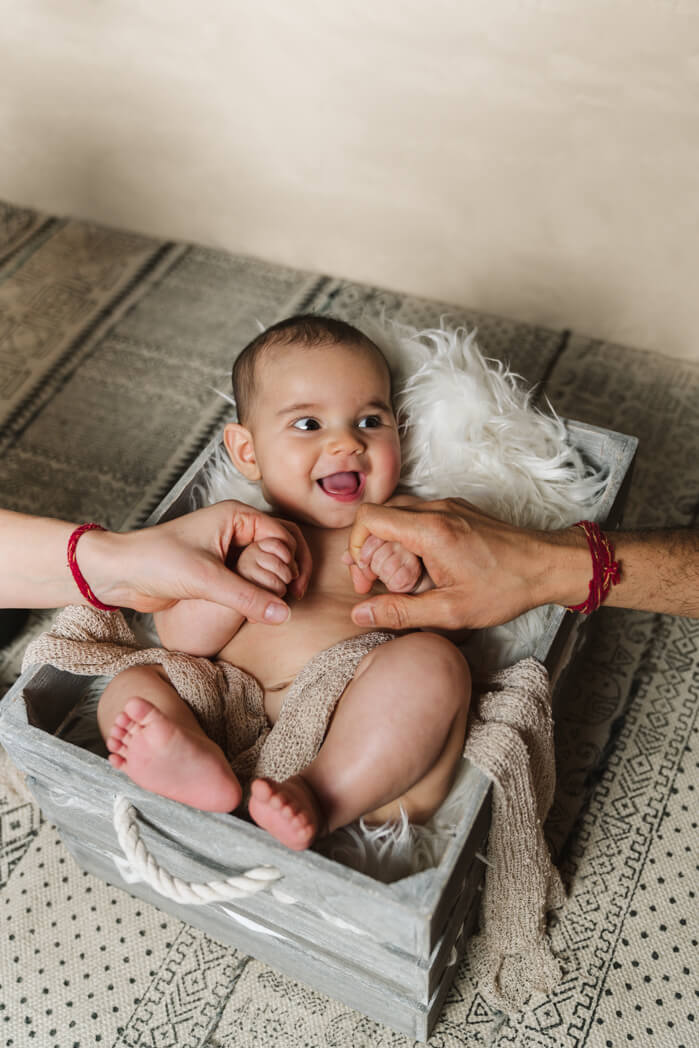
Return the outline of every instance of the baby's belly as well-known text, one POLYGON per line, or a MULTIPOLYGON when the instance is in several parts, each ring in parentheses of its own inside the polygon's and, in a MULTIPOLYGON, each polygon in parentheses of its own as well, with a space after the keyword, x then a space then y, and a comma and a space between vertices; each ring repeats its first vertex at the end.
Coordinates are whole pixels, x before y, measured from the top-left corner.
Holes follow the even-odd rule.
POLYGON ((342 601, 334 605, 325 603, 321 615, 305 602, 295 605, 287 622, 279 626, 246 623, 221 651, 218 657, 242 669, 257 679, 265 691, 265 708, 270 720, 274 723, 290 685, 303 667, 319 652, 345 639, 370 631, 354 625, 350 618, 351 605, 342 601))

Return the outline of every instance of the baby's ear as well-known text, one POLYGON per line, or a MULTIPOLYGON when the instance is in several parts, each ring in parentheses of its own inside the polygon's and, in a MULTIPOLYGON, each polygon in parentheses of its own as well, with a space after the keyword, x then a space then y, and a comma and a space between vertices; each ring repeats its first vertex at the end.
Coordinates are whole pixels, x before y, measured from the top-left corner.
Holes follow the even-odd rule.
POLYGON ((258 467, 255 453, 253 439, 250 431, 238 423, 228 423, 224 429, 224 443, 230 458, 237 470, 247 479, 251 481, 260 481, 261 473, 258 467))

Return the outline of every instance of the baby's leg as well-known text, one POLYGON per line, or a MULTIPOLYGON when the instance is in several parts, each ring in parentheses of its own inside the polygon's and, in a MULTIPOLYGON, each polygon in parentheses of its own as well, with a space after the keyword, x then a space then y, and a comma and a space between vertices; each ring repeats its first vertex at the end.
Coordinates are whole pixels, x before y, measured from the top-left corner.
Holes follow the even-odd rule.
POLYGON ((259 779, 252 785, 250 811, 255 820, 293 849, 308 847, 319 832, 329 832, 366 814, 374 821, 397 817, 401 803, 412 820, 423 821, 435 811, 450 788, 463 747, 470 694, 470 675, 464 658, 453 644, 437 634, 417 633, 401 636, 373 650, 363 659, 338 704, 325 739, 316 759, 299 775, 281 784, 259 779))
POLYGON ((160 666, 131 667, 117 675, 105 689, 98 706, 98 723, 110 754, 109 761, 116 768, 123 771, 141 787, 202 810, 229 812, 241 802, 241 788, 222 751, 203 731, 190 709, 177 693, 160 666))

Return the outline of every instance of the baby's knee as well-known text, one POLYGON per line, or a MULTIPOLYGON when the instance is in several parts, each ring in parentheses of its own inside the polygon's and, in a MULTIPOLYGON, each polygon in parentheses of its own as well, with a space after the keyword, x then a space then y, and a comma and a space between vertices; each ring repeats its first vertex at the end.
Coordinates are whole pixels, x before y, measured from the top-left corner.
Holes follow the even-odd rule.
POLYGON ((158 664, 146 664, 129 667, 121 671, 114 676, 105 689, 101 701, 112 693, 146 684, 157 684, 163 682, 169 683, 169 679, 164 671, 158 664))
POLYGON ((470 699, 471 683, 470 671, 466 659, 457 647, 443 635, 422 631, 401 638, 410 642, 411 657, 415 660, 415 669, 427 677, 430 689, 444 702, 452 704, 456 712, 470 699))
POLYGON ((470 680, 468 665, 464 656, 452 641, 438 633, 427 631, 420 631, 409 635, 412 645, 435 666, 458 677, 464 676, 470 680))
POLYGON ((429 716, 430 725, 450 724, 461 711, 468 709, 471 690, 470 673, 466 660, 453 643, 439 634, 421 631, 399 636, 372 651, 362 660, 354 677, 353 686, 357 688, 361 679, 372 688, 376 696, 377 708, 385 703, 391 708, 397 700, 411 716, 429 716))

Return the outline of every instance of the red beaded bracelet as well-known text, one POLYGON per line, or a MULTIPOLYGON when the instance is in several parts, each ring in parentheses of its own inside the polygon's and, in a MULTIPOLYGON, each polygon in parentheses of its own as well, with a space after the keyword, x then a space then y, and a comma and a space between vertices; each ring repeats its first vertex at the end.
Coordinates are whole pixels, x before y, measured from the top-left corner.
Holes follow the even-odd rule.
POLYGON ((118 606, 113 606, 102 603, 95 595, 79 569, 76 558, 76 548, 78 541, 83 534, 90 530, 106 530, 98 523, 84 523, 73 531, 69 539, 67 549, 68 565, 82 596, 93 606, 101 610, 108 611, 118 610, 118 606))
POLYGON ((597 610, 606 598, 612 586, 617 584, 620 580, 620 569, 618 564, 614 559, 614 549, 609 540, 596 523, 589 521, 580 521, 573 526, 583 528, 587 539, 592 559, 593 574, 589 584, 589 593, 587 599, 581 604, 568 607, 567 610, 579 612, 588 615, 597 610))

